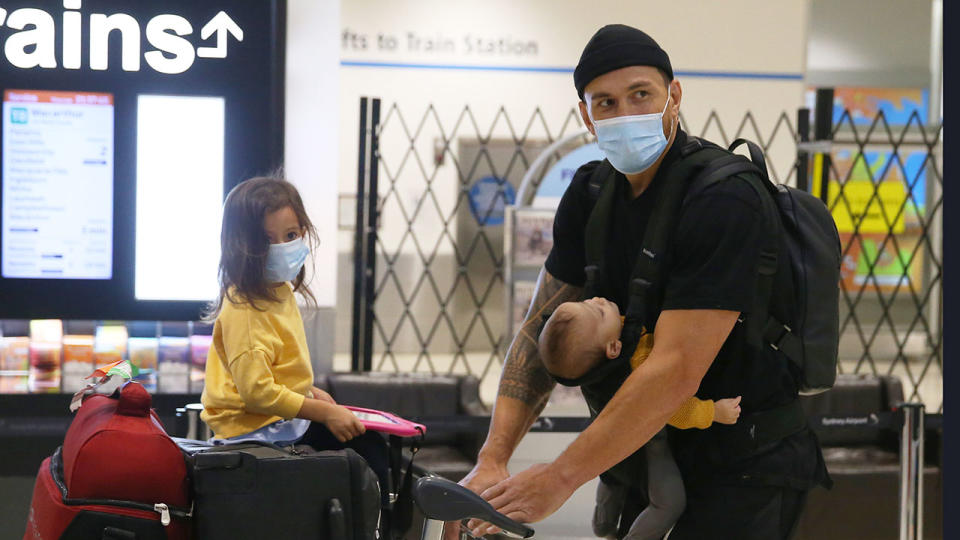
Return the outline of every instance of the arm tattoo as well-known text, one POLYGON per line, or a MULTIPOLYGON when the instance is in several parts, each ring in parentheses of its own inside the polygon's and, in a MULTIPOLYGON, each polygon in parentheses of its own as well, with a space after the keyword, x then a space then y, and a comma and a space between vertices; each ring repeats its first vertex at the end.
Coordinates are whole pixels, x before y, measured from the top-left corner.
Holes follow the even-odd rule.
POLYGON ((545 405, 555 383, 544 367, 539 355, 538 346, 538 336, 545 323, 544 315, 549 315, 563 302, 580 300, 583 288, 570 285, 541 270, 532 301, 524 322, 507 351, 499 388, 499 395, 520 400, 533 409, 534 415, 538 415, 545 405))

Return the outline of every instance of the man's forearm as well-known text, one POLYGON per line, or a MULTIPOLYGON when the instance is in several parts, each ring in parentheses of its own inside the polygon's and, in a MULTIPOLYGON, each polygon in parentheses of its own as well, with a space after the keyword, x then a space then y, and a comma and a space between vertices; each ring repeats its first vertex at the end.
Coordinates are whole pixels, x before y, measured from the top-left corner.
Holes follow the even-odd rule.
POLYGON ((651 354, 650 358, 634 370, 611 400, 594 420, 556 460, 557 470, 572 486, 577 487, 601 474, 640 448, 662 429, 673 413, 697 389, 684 381, 680 370, 670 369, 668 362, 679 360, 664 357, 656 358, 651 354))
POLYGON ((718 310, 663 311, 659 319, 654 339, 654 347, 648 359, 634 370, 594 421, 554 462, 556 472, 569 485, 575 488, 597 476, 622 460, 644 445, 662 428, 677 409, 696 392, 700 382, 735 323, 738 313, 718 310))
POLYGON ((561 303, 579 299, 582 292, 580 288, 564 283, 542 269, 533 299, 524 322, 507 351, 500 382, 498 396, 495 403, 488 435, 479 456, 479 460, 491 459, 501 464, 505 464, 524 435, 542 411, 555 383, 544 367, 539 355, 537 344, 539 333, 544 324, 544 316, 553 312, 561 303))

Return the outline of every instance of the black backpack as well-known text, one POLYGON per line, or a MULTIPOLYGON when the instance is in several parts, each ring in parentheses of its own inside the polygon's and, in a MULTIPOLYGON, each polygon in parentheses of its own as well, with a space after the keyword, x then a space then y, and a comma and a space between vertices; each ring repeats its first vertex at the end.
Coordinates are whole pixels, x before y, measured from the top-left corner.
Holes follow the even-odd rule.
MULTIPOLYGON (((774 225, 761 251, 756 302, 745 321, 748 341, 782 351, 797 367, 801 395, 817 394, 832 387, 836 378, 839 335, 839 290, 841 251, 838 232, 832 216, 821 200, 804 191, 770 182, 762 150, 754 143, 739 138, 726 149, 695 137, 689 137, 681 152, 681 158, 671 166, 648 224, 631 278, 629 298, 621 340, 623 344, 621 356, 576 381, 559 381, 565 384, 591 384, 623 367, 633 353, 642 334, 654 328, 665 288, 662 277, 670 239, 685 201, 715 183, 736 177, 749 183, 760 197, 767 222, 774 225), (747 144, 751 159, 732 153, 741 144, 747 144)), ((596 167, 588 182, 588 194, 596 201, 586 227, 586 271, 585 298, 597 296, 604 279, 603 260, 616 188, 615 171, 606 159, 596 167)))

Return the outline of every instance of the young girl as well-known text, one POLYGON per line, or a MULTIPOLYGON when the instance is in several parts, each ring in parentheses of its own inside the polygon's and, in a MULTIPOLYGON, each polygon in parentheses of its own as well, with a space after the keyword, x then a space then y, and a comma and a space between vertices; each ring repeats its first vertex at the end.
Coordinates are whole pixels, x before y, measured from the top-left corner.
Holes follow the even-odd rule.
POLYGON ((297 290, 315 303, 314 297, 304 285, 304 263, 310 252, 308 243, 316 245, 316 233, 295 187, 277 175, 249 179, 236 186, 227 196, 223 209, 219 271, 220 293, 207 318, 215 318, 212 344, 207 361, 205 386, 201 398, 204 408, 200 418, 213 430, 215 442, 262 440, 282 445, 307 444, 318 450, 352 447, 365 458, 380 478, 382 498, 387 499, 387 448, 383 437, 376 433, 366 433, 363 425, 353 413, 336 403, 328 393, 312 385, 314 380, 303 324, 294 294, 297 290))

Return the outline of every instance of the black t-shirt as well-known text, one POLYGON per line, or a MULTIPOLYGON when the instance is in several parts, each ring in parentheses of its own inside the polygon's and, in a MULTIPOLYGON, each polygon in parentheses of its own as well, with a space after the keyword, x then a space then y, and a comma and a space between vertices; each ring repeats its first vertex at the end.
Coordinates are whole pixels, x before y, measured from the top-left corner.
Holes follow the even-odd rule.
MULTIPOLYGON (((715 400, 741 395, 742 415, 783 405, 797 398, 798 388, 787 358, 774 349, 747 344, 744 326, 756 293, 760 247, 766 231, 759 196, 747 182, 736 178, 718 182, 687 200, 681 212, 668 249, 664 273, 666 279, 662 309, 719 309, 743 313, 701 382, 696 397, 715 400)), ((808 487, 818 482, 822 473, 816 437, 808 430, 784 439, 776 448, 745 460, 724 442, 732 436, 731 427, 714 423, 709 429, 670 430, 675 457, 689 485, 711 478, 740 482, 808 487)), ((629 279, 652 211, 670 165, 676 162, 687 137, 680 129, 651 184, 641 195, 633 199, 627 179, 621 174, 614 175, 618 184, 603 267, 608 279, 600 288, 605 296, 618 304, 622 313, 627 309, 629 279)), ((585 263, 584 230, 594 203, 587 193, 587 182, 599 162, 593 161, 579 168, 559 204, 554 223, 554 243, 545 265, 547 271, 561 281, 577 286, 585 285, 585 263)))

